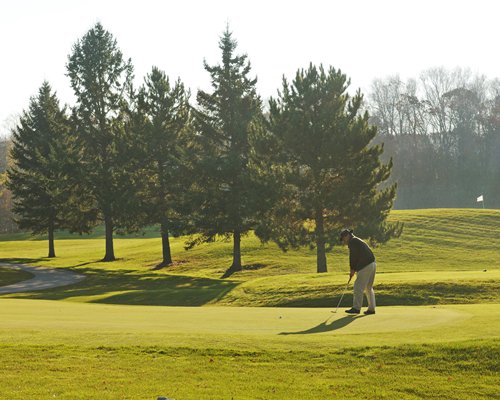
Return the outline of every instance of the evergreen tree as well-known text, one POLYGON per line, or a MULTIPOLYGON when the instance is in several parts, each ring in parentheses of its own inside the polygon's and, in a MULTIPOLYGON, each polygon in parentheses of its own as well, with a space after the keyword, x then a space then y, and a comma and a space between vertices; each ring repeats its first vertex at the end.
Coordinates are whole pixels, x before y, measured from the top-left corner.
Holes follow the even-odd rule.
POLYGON ((197 188, 198 200, 197 212, 193 214, 194 226, 201 235, 187 244, 189 247, 202 242, 210 242, 221 236, 227 240, 233 237, 233 261, 228 271, 236 271, 241 269, 241 236, 254 227, 258 219, 258 215, 262 207, 262 185, 259 181, 258 162, 255 151, 255 144, 262 132, 262 103, 256 92, 256 80, 248 77, 251 68, 246 55, 235 55, 237 43, 233 38, 227 28, 218 43, 222 53, 222 64, 210 67, 205 61, 205 69, 210 73, 213 93, 198 91, 197 98, 199 108, 194 111, 194 117, 200 154, 198 163, 199 171, 197 188))
POLYGON ((129 99, 133 69, 130 60, 125 61, 114 37, 98 23, 74 45, 68 60, 67 69, 77 101, 73 114, 74 128, 80 150, 81 185, 93 200, 94 206, 99 212, 99 218, 104 221, 105 227, 106 243, 104 261, 114 261, 113 232, 120 229, 132 229, 135 221, 132 217, 136 200, 134 180, 136 176, 132 170, 133 165, 130 152, 133 147, 127 125, 129 99))
POLYGON ((11 150, 11 156, 13 164, 8 171, 8 187, 12 192, 15 201, 14 212, 18 217, 17 221, 20 228, 30 230, 34 234, 48 234, 49 244, 48 257, 55 257, 54 234, 55 230, 69 227, 63 212, 67 207, 70 196, 66 185, 68 168, 67 148, 69 128, 69 123, 64 109, 59 108, 59 101, 52 91, 48 82, 44 82, 39 90, 38 96, 31 98, 29 109, 22 114, 19 124, 12 132, 13 138, 13 146, 11 150))
POLYGON ((392 225, 385 222, 395 196, 395 185, 380 190, 378 186, 388 179, 393 164, 384 165, 380 163, 379 157, 383 150, 383 146, 369 146, 376 133, 376 127, 368 125, 368 113, 360 114, 362 95, 358 92, 352 99, 346 92, 349 82, 342 72, 331 67, 327 72, 321 65, 318 69, 311 64, 307 70, 299 70, 291 86, 284 78, 283 87, 277 99, 270 99, 270 128, 283 149, 276 159, 284 169, 286 177, 281 200, 275 204, 267 222, 256 231, 263 240, 273 239, 281 248, 308 246, 317 250, 317 272, 327 272, 326 252, 337 243, 339 230, 346 226, 356 227, 356 231, 374 241, 382 242, 400 233, 401 229, 398 224, 392 225))
POLYGON ((184 196, 189 183, 189 161, 187 149, 189 136, 190 110, 188 100, 189 95, 179 79, 172 88, 166 74, 157 68, 153 67, 152 72, 148 74, 138 96, 138 120, 135 127, 141 133, 143 154, 143 186, 142 195, 147 223, 160 224, 161 229, 163 261, 157 267, 167 266, 172 263, 172 259, 169 240, 169 233, 177 235, 183 232, 185 228, 185 217, 182 208, 185 201, 184 196))

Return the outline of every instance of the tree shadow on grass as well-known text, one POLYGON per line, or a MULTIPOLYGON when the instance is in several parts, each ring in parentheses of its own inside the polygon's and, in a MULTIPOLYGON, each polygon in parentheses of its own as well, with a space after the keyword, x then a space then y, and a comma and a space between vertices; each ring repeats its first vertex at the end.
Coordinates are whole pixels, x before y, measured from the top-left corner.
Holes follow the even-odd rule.
POLYGON ((214 279, 172 275, 161 275, 153 273, 137 273, 137 271, 121 270, 117 271, 92 268, 70 268, 75 272, 85 275, 86 279, 76 284, 34 292, 9 294, 4 296, 12 298, 55 300, 61 300, 71 298, 76 300, 80 299, 87 302, 111 304, 134 305, 184 306, 200 306, 218 300, 235 287, 238 283, 230 281, 223 281, 214 279))
POLYGON ((50 259, 46 257, 32 258, 24 258, 18 257, 20 258, 0 258, 0 264, 23 264, 28 265, 41 261, 45 261, 50 259))
MULTIPOLYGON (((30 266, 32 266, 38 262, 43 261, 50 261, 52 258, 44 257, 40 257, 38 258, 0 258, 0 264, 4 263, 9 264, 20 264, 30 266)), ((78 272, 77 268, 87 265, 102 262, 102 260, 95 260, 93 261, 83 262, 79 264, 72 265, 71 267, 63 267, 62 268, 73 271, 78 272)), ((47 268, 52 268, 56 269, 61 267, 51 266, 47 266, 47 268)))
POLYGON ((365 315, 348 315, 339 319, 329 322, 330 318, 326 319, 325 321, 318 325, 309 329, 303 331, 293 332, 282 332, 278 335, 299 335, 319 333, 333 331, 341 329, 355 321, 357 319, 365 317, 365 315))
POLYGON ((231 276, 236 273, 240 272, 249 271, 253 271, 261 269, 267 267, 267 265, 263 264, 256 263, 254 264, 245 265, 240 269, 228 268, 221 277, 221 279, 225 279, 231 276))

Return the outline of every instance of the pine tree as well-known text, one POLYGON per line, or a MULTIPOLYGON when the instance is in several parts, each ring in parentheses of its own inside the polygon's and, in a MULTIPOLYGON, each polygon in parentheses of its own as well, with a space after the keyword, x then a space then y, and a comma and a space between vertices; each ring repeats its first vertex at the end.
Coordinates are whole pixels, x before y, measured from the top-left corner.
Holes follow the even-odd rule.
POLYGON ((291 86, 283 79, 283 88, 277 99, 270 99, 270 129, 280 143, 281 151, 276 158, 286 173, 281 200, 275 204, 269 217, 268 223, 257 230, 257 234, 264 240, 272 239, 283 249, 309 246, 317 250, 317 272, 327 272, 326 253, 337 243, 339 230, 345 226, 356 227, 356 231, 374 241, 384 242, 401 232, 401 227, 397 224, 392 225, 385 222, 395 196, 396 185, 380 189, 380 185, 389 178, 392 164, 382 165, 379 159, 384 146, 369 146, 377 132, 376 127, 368 125, 368 113, 361 114, 362 95, 358 92, 352 99, 347 92, 349 82, 342 72, 331 67, 327 72, 321 65, 318 69, 311 64, 307 70, 299 70, 291 86))
POLYGON ((98 23, 74 45, 68 60, 67 69, 77 101, 73 114, 74 127, 81 153, 80 157, 82 176, 81 185, 93 199, 96 207, 99 211, 99 217, 105 224, 106 243, 104 261, 114 261, 113 232, 120 229, 126 229, 135 222, 130 214, 134 209, 135 194, 134 175, 131 169, 130 151, 133 147, 130 134, 126 129, 127 125, 129 98, 133 69, 130 59, 125 61, 114 37, 98 23))
POLYGON ((258 171, 254 145, 262 130, 262 106, 260 98, 256 93, 256 80, 248 77, 251 68, 246 55, 235 55, 237 43, 233 38, 227 28, 219 41, 219 47, 222 52, 222 64, 210 67, 205 61, 205 69, 210 73, 213 93, 198 91, 197 98, 199 108, 194 111, 195 125, 197 129, 200 154, 197 193, 199 194, 197 212, 193 214, 194 226, 202 234, 188 244, 189 247, 202 242, 210 242, 220 236, 227 240, 233 237, 233 261, 228 271, 236 271, 241 269, 241 236, 254 227, 262 206, 259 186, 258 171))
POLYGON ((55 257, 54 234, 55 230, 68 227, 64 212, 70 197, 66 183, 68 167, 67 150, 69 123, 64 109, 59 108, 59 101, 53 92, 48 82, 44 82, 38 92, 38 96, 31 98, 29 109, 22 114, 19 124, 12 132, 13 138, 13 146, 11 152, 13 164, 8 171, 8 187, 12 192, 15 201, 14 212, 18 217, 17 222, 20 228, 30 230, 34 234, 48 234, 49 244, 48 257, 55 257))
POLYGON ((165 73, 157 68, 153 67, 152 72, 148 74, 138 96, 138 119, 135 127, 141 134, 143 154, 142 158, 144 185, 142 196, 147 222, 153 224, 160 224, 161 231, 163 260, 157 267, 167 266, 172 263, 172 258, 169 239, 169 234, 177 235, 185 231, 185 216, 182 211, 184 195, 189 184, 189 167, 190 163, 187 150, 189 137, 190 109, 188 101, 189 93, 184 89, 184 85, 178 79, 173 87, 165 73))

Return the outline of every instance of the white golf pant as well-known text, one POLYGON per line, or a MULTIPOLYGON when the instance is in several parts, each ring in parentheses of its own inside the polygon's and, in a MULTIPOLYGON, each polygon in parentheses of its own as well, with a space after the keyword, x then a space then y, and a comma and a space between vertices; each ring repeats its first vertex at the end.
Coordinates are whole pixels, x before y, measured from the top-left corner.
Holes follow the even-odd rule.
POLYGON ((372 262, 356 273, 357 276, 354 284, 353 303, 353 308, 360 310, 363 304, 363 293, 365 293, 368 301, 368 309, 375 311, 376 304, 375 299, 375 294, 373 288, 374 281, 375 277, 376 267, 376 262, 372 262))

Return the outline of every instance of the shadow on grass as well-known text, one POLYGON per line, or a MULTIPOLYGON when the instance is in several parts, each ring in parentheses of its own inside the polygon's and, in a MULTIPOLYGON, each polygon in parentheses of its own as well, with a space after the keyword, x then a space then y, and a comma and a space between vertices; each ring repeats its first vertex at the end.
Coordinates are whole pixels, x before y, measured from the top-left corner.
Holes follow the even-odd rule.
POLYGON ((331 319, 329 318, 322 323, 318 325, 307 330, 295 332, 283 332, 278 335, 299 335, 320 333, 338 330, 341 329, 355 321, 357 319, 365 317, 364 315, 348 315, 329 323, 328 321, 331 319))
MULTIPOLYGON (((68 269, 88 277, 77 284, 35 292, 1 295, 11 297, 37 299, 58 300, 70 298, 79 301, 113 304, 183 306, 199 306, 220 301, 240 283, 229 280, 214 279, 179 275, 169 275, 151 271, 123 270, 109 270, 103 267, 97 268, 85 267, 100 261, 96 260, 69 266, 68 269)), ((375 287, 377 305, 382 306, 400 305, 405 306, 420 305, 500 303, 500 293, 496 280, 479 281, 390 284, 380 284, 375 287)), ((276 288, 270 291, 256 292, 238 299, 237 306, 253 306, 257 304, 262 306, 285 307, 336 307, 339 300, 338 292, 327 290, 323 287, 318 287, 311 290, 297 290, 297 292, 276 288)), ((0 263, 32 265, 49 258, 1 258, 0 263)), ((340 308, 352 305, 352 291, 344 296, 340 308)), ((243 270, 259 269, 264 267, 256 264, 251 266, 245 266, 243 270)))
POLYGON ((24 264, 28 265, 41 261, 45 261, 50 259, 46 257, 41 257, 39 258, 0 258, 0 265, 1 263, 14 264, 24 264))
POLYGON ((268 266, 264 264, 255 263, 257 264, 244 265, 241 269, 228 268, 221 277, 221 279, 224 279, 229 277, 236 273, 247 271, 252 271, 259 270, 268 266))
POLYGON ((214 279, 172 275, 161 275, 153 273, 137 273, 137 271, 118 271, 90 268, 70 268, 75 272, 85 275, 86 279, 76 284, 68 286, 44 290, 38 292, 20 293, 4 295, 13 298, 55 300, 72 299, 95 303, 135 305, 184 306, 200 306, 218 300, 238 284, 231 281, 222 281, 214 279))

